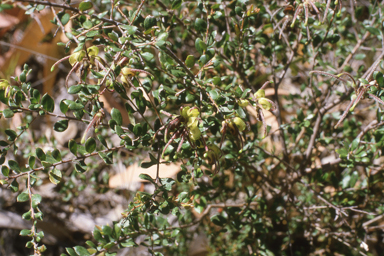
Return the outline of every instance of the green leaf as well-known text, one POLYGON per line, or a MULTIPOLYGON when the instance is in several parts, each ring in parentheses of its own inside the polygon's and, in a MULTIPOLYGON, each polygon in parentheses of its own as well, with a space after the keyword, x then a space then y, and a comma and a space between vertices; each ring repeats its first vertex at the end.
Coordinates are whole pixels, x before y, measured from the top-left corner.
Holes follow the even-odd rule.
POLYGON ((99 140, 104 147, 108 148, 108 146, 104 136, 100 135, 97 135, 98 140, 99 140))
POLYGON ((207 50, 207 46, 205 42, 201 40, 200 42, 199 40, 199 45, 202 50, 205 51, 207 50))
POLYGON ((58 149, 54 149, 51 154, 54 159, 58 162, 59 162, 63 159, 62 158, 60 151, 58 149))
POLYGON ((65 13, 61 18, 61 22, 63 26, 64 24, 64 26, 68 23, 70 19, 70 15, 67 13, 65 13))
POLYGON ((75 110, 80 110, 84 109, 84 105, 80 103, 76 103, 75 102, 71 103, 68 107, 70 108, 68 109, 75 110))
POLYGON ((20 81, 24 83, 25 81, 26 83, 26 74, 24 70, 20 75, 19 77, 20 81))
POLYGON ((180 230, 178 229, 176 229, 171 232, 171 237, 173 238, 177 236, 180 232, 180 230))
POLYGON ((41 195, 37 194, 33 194, 32 197, 32 207, 35 208, 41 203, 42 199, 41 195))
POLYGON ((354 58, 357 60, 364 60, 366 58, 366 54, 362 53, 358 54, 355 54, 354 58))
POLYGON ((145 52, 140 55, 142 56, 144 60, 149 61, 153 60, 154 59, 154 55, 152 53, 148 52, 145 52))
POLYGON ((102 228, 102 234, 105 235, 111 236, 112 234, 112 229, 111 227, 107 225, 103 225, 102 228))
POLYGON ((151 28, 156 25, 157 22, 155 17, 154 17, 150 15, 151 16, 147 16, 144 21, 143 26, 144 24, 144 29, 147 30, 151 28))
POLYGON ((51 165, 53 164, 47 161, 41 161, 41 164, 46 168, 53 166, 51 165))
POLYGON ((117 241, 118 240, 121 234, 121 224, 117 223, 115 224, 114 225, 114 237, 117 241))
POLYGON ((49 172, 49 179, 53 184, 58 185, 56 184, 60 183, 61 179, 62 179, 62 175, 61 171, 55 168, 53 169, 49 172))
POLYGON ((27 220, 31 220, 31 211, 27 211, 29 212, 24 213, 22 216, 23 219, 27 220))
POLYGON ((205 32, 207 28, 207 24, 205 20, 200 18, 197 18, 195 21, 195 28, 197 32, 205 32))
POLYGON ((211 217, 212 224, 213 222, 215 225, 222 226, 226 223, 226 219, 223 216, 219 215, 215 215, 211 217))
POLYGON ((182 0, 174 0, 171 7, 173 10, 180 8, 182 3, 182 0))
POLYGON ((83 27, 86 29, 89 29, 93 27, 93 23, 91 21, 87 20, 83 23, 83 27))
POLYGON ((44 94, 41 100, 41 104, 43 105, 43 109, 47 111, 48 112, 53 112, 54 110, 55 103, 51 96, 47 95, 49 94, 44 94))
POLYGON ((372 34, 378 36, 380 35, 380 29, 368 26, 368 27, 365 28, 372 34))
POLYGON ((332 43, 333 44, 337 43, 340 39, 340 35, 336 34, 334 34, 332 35, 327 38, 328 42, 332 43))
POLYGON ((113 152, 103 153, 105 152, 98 152, 99 156, 102 158, 105 163, 111 165, 109 164, 113 164, 113 152))
POLYGON ((156 157, 155 157, 150 153, 149 152, 150 160, 153 162, 158 163, 158 161, 156 157))
POLYGON ((75 170, 80 173, 82 173, 86 172, 86 169, 81 166, 82 165, 76 164, 75 166, 75 170))
POLYGON ((77 144, 72 138, 68 143, 68 147, 71 153, 75 155, 76 157, 77 153, 77 144))
POLYGON ((364 78, 359 78, 358 80, 364 85, 370 84, 369 83, 369 81, 364 78))
POLYGON ((70 94, 76 94, 81 91, 81 90, 83 87, 83 85, 81 84, 78 85, 69 87, 68 92, 70 94))
POLYGON ((28 164, 30 168, 34 168, 35 163, 36 159, 36 157, 34 156, 30 156, 28 160, 28 164))
POLYGON ((113 108, 111 112, 111 116, 113 120, 115 120, 118 125, 122 125, 123 121, 122 116, 119 110, 115 108, 113 108))
POLYGON ((7 108, 3 110, 3 116, 6 118, 10 118, 14 116, 14 113, 11 109, 7 108))
POLYGON ((3 165, 1 168, 1 173, 6 177, 8 177, 10 172, 10 169, 6 166, 3 165))
POLYGON ((150 158, 150 162, 142 162, 141 165, 142 168, 148 168, 152 166, 157 164, 158 162, 156 158, 150 153, 149 152, 150 158))
POLYGON ((162 33, 160 33, 157 38, 156 41, 156 43, 155 44, 160 47, 164 45, 167 40, 168 36, 168 33, 164 32, 162 33))
POLYGON ((13 160, 9 160, 8 163, 9 168, 19 173, 20 171, 21 173, 21 170, 18 163, 17 162, 13 160))
POLYGON ((185 62, 186 66, 190 68, 194 67, 195 61, 195 57, 192 55, 188 55, 185 62))
POLYGON ((41 161, 45 161, 46 159, 46 155, 42 149, 40 148, 36 148, 36 155, 41 161))
POLYGON ((109 249, 115 246, 115 243, 114 242, 111 242, 107 243, 107 244, 103 246, 103 248, 108 250, 109 249))
POLYGON ((201 38, 197 38, 195 41, 195 47, 197 51, 201 54, 203 54, 205 49, 206 49, 206 45, 205 44, 202 40, 201 38))
POLYGON ((31 234, 32 232, 33 231, 26 229, 24 229, 20 231, 19 235, 22 236, 27 236, 31 234))
POLYGON ((88 241, 85 242, 87 245, 93 248, 96 248, 97 247, 93 242, 88 240, 88 241))
POLYGON ((92 153, 96 148, 96 143, 95 138, 94 140, 91 136, 90 139, 89 137, 85 143, 85 149, 88 153, 92 153))
POLYGON ((98 30, 93 30, 91 31, 90 31, 86 33, 86 37, 91 38, 99 35, 100 33, 100 31, 98 30))
POLYGON ((62 100, 59 105, 60 109, 60 111, 64 114, 66 114, 68 110, 68 105, 62 100))
POLYGON ((24 191, 18 195, 17 198, 17 202, 25 202, 29 200, 29 195, 27 191, 24 191))
POLYGON ((134 239, 129 238, 131 239, 128 239, 123 242, 121 242, 121 246, 126 247, 130 247, 137 246, 137 244, 132 240, 134 239))
POLYGON ((209 93, 212 99, 216 101, 219 97, 220 95, 219 94, 216 90, 212 90, 210 91, 209 92, 209 93))
POLYGON ((114 41, 117 42, 119 37, 119 36, 116 32, 112 31, 111 33, 108 33, 108 37, 114 41))
MULTIPOLYGON (((141 179, 146 180, 152 183, 155 183, 151 176, 147 175, 149 174, 143 174, 143 173, 139 175, 140 180, 141 179)), ((143 168, 145 168, 144 166, 143 168)))
POLYGON ((351 146, 350 150, 353 151, 357 148, 360 142, 360 138, 355 138, 357 139, 354 139, 351 145, 351 146))
POLYGON ((64 120, 61 120, 55 123, 53 129, 58 132, 62 132, 66 130, 68 127, 68 120, 66 119, 62 119, 64 120))
POLYGON ((10 183, 10 188, 13 192, 17 192, 19 189, 19 185, 16 179, 15 178, 11 184, 10 183))
POLYGON ((79 255, 82 256, 86 256, 91 255, 87 250, 87 249, 81 246, 77 246, 73 247, 75 252, 79 255))
POLYGON ((383 73, 379 72, 380 71, 375 71, 373 75, 374 78, 377 82, 379 86, 380 87, 384 87, 384 78, 383 73))
POLYGON ((125 29, 129 35, 131 35, 135 34, 138 28, 136 26, 126 25, 121 25, 121 27, 125 29))
POLYGON ((79 9, 81 11, 85 11, 91 9, 93 6, 94 5, 90 2, 82 2, 81 4, 80 2, 79 9))
POLYGON ((10 129, 6 129, 5 132, 5 133, 8 137, 7 136, 7 140, 12 141, 14 141, 17 137, 17 136, 16 132, 10 129))
POLYGON ((76 253, 75 252, 72 248, 66 248, 67 253, 71 256, 80 256, 76 253))
POLYGON ((163 186, 165 190, 170 191, 172 190, 172 186, 176 183, 175 180, 174 180, 171 178, 163 178, 162 180, 161 178, 161 183, 163 186))
POLYGON ((139 111, 141 114, 145 114, 144 113, 146 109, 146 102, 145 98, 141 96, 141 97, 136 99, 136 101, 135 101, 139 111))

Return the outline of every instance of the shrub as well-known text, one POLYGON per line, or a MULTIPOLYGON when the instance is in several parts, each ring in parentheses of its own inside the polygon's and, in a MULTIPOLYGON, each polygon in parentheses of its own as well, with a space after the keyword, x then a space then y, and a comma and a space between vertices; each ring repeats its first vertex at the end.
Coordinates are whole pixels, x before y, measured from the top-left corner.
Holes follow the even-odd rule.
POLYGON ((2 186, 13 191, 18 202, 28 202, 28 209, 21 217, 34 223, 31 228, 21 230, 20 235, 28 238, 26 245, 36 255, 41 255, 48 247, 42 241, 44 234, 38 224, 46 218, 42 209, 53 202, 40 194, 38 188, 49 180, 67 204, 92 188, 95 194, 109 191, 108 181, 120 164, 129 165, 139 160, 143 169, 156 166, 157 173, 154 177, 144 173, 139 178, 153 185, 134 193, 120 220, 96 227, 85 245, 83 240, 66 248, 66 255, 114 255, 127 247, 145 246, 151 255, 187 255, 199 234, 206 243, 205 253, 211 255, 314 255, 338 253, 348 255, 379 255, 381 246, 378 241, 383 229, 378 223, 383 215, 382 187, 383 183, 381 148, 384 138, 382 110, 384 78, 382 72, 383 44, 382 21, 383 5, 375 1, 253 1, 244 0, 230 1, 86 1, 72 4, 69 0, 62 3, 34 0, 16 0, 0 4, 2 9, 23 7, 29 15, 48 10, 54 13, 52 22, 60 33, 65 34, 67 41, 58 43, 65 51, 64 57, 52 65, 52 71, 60 69, 66 81, 58 85, 69 93, 46 93, 33 87, 31 76, 35 71, 26 64, 19 75, 0 81, 0 101, 7 106, 2 111, 1 156, 2 186), (61 146, 53 139, 44 134, 42 123, 57 132, 65 132, 71 124, 85 124, 82 132, 61 146), (159 169, 169 163, 179 164, 178 177, 163 177, 159 169), (115 107, 107 106, 106 96, 115 99, 115 107), (13 129, 16 117, 20 124, 13 129))

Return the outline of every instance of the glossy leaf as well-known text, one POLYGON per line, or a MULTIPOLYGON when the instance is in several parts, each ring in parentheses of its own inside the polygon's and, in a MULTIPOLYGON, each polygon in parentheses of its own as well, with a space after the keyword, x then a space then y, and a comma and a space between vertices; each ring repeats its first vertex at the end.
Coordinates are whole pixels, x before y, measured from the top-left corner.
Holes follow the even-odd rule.
POLYGON ((95 138, 94 140, 91 136, 90 139, 89 137, 85 143, 85 149, 88 153, 92 153, 96 148, 96 143, 95 138))
POLYGON ((21 193, 17 196, 17 201, 20 202, 25 202, 29 200, 29 195, 27 191, 25 191, 21 193))
POLYGON ((77 155, 77 144, 72 138, 68 143, 68 147, 72 154, 77 155))
POLYGON ((62 132, 66 130, 68 127, 68 120, 66 119, 62 119, 64 120, 61 120, 55 123, 53 129, 58 132, 62 132))
POLYGON ((114 119, 118 125, 122 125, 122 120, 123 122, 122 116, 119 110, 115 108, 113 108, 111 112, 111 116, 113 120, 114 119))
POLYGON ((60 183, 61 179, 62 179, 62 175, 61 171, 56 168, 53 168, 49 173, 49 179, 53 184, 58 185, 56 184, 60 183))
POLYGON ((51 96, 47 95, 49 94, 44 94, 41 100, 41 104, 43 105, 43 109, 47 111, 48 112, 52 112, 54 111, 55 103, 51 96))
POLYGON ((79 6, 79 10, 81 11, 85 11, 91 9, 93 6, 92 2, 81 2, 79 6))

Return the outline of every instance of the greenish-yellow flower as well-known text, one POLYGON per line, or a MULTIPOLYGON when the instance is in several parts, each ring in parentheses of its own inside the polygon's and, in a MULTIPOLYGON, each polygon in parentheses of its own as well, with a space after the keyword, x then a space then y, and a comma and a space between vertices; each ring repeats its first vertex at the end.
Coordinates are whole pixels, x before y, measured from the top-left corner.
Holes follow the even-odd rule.
POLYGON ((244 131, 246 129, 246 125, 244 121, 240 118, 239 117, 235 117, 233 120, 233 122, 237 127, 240 132, 244 131))
POLYGON ((263 89, 261 89, 257 91, 254 95, 255 98, 258 99, 266 97, 265 96, 265 90, 263 89))
POLYGON ((259 102, 263 109, 267 110, 267 111, 271 109, 272 108, 272 104, 268 99, 264 98, 260 98, 259 101, 259 102))
POLYGON ((73 66, 78 62, 79 62, 84 58, 86 54, 84 50, 81 50, 81 51, 73 53, 70 57, 69 59, 69 63, 73 66))

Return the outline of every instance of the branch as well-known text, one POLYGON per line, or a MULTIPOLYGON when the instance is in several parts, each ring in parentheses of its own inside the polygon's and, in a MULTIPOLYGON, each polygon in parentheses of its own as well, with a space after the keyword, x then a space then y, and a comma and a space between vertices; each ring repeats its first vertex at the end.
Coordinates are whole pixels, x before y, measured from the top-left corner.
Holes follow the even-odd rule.
POLYGON ((61 161, 53 164, 47 167, 44 167, 44 166, 32 169, 30 171, 24 172, 11 176, 6 177, 5 180, 17 179, 18 178, 22 176, 29 175, 35 172, 44 170, 44 169, 58 166, 63 164, 85 159, 89 157, 97 155, 101 152, 102 153, 104 153, 112 151, 116 151, 120 149, 125 147, 125 145, 121 145, 123 146, 120 146, 92 153, 88 154, 78 157, 61 161))

